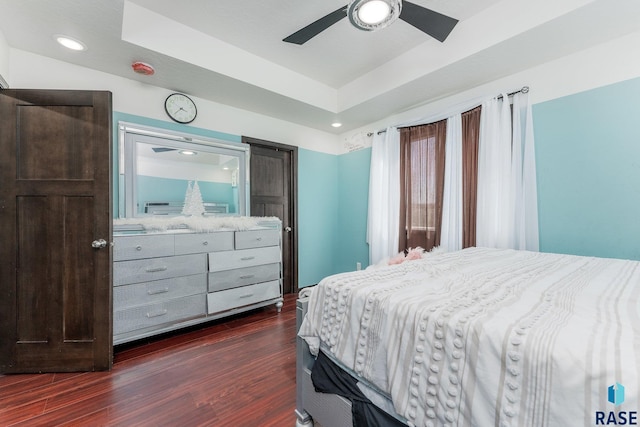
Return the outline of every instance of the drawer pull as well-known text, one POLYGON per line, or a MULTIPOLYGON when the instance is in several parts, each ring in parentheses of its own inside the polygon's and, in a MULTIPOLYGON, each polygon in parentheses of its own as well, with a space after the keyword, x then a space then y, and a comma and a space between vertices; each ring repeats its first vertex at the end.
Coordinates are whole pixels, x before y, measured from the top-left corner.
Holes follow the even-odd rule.
POLYGON ((155 272, 157 272, 166 271, 168 267, 166 266, 160 266, 162 267, 148 268, 147 267, 146 272, 150 273, 155 272))
POLYGON ((243 299, 244 298, 248 298, 254 295, 253 293, 248 293, 250 294, 245 294, 240 296, 239 298, 243 299))
POLYGON ((257 241, 261 241, 262 239, 262 237, 257 237, 256 239, 257 241))
POLYGON ((250 256, 248 257, 242 257, 241 259, 242 261, 246 261, 255 259, 255 256, 250 256))
POLYGON ((245 276, 241 276, 238 278, 243 279, 249 279, 255 277, 255 275, 243 275, 245 276))
POLYGON ((208 244, 208 241, 203 241, 202 245, 203 244, 205 246, 209 245, 208 244))
POLYGON ((162 316, 167 314, 168 310, 166 309, 153 313, 146 313, 146 317, 149 318, 157 317, 162 316))
POLYGON ((147 293, 149 294, 147 295, 153 295, 165 293, 169 292, 169 288, 168 287, 164 287, 164 288, 152 290, 150 288, 147 293))
POLYGON ((138 245, 138 247, 137 245, 135 249, 138 251, 141 251, 142 250, 142 246, 138 245))

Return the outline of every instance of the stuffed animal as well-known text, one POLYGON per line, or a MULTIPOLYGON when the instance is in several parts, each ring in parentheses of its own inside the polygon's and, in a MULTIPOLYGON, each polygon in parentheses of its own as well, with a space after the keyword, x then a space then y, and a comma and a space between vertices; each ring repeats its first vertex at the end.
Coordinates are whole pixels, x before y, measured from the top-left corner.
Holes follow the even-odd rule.
POLYGON ((410 248, 406 251, 406 256, 404 251, 399 253, 393 257, 389 259, 388 264, 391 265, 399 264, 407 260, 414 260, 421 259, 424 253, 424 249, 420 247, 410 248))

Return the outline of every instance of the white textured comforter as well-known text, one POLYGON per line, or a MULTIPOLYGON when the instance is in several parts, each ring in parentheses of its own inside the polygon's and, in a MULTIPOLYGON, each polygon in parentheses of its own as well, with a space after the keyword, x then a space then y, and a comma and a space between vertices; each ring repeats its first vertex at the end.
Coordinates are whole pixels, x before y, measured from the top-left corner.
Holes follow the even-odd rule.
POLYGON ((340 274, 324 279, 311 293, 308 312, 299 332, 315 352, 319 346, 348 368, 391 396, 396 411, 415 426, 596 426, 597 413, 640 411, 640 262, 492 249, 470 248, 459 252, 428 254, 422 259, 374 270, 340 274), (617 382, 625 387, 625 402, 617 406, 607 401, 607 388, 617 382))

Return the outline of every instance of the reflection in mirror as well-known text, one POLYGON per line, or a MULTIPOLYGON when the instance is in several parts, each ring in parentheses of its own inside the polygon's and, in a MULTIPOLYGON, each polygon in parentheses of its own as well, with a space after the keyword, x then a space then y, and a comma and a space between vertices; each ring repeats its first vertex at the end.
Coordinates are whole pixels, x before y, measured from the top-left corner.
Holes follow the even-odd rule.
POLYGON ((125 172, 120 196, 124 201, 120 207, 121 216, 132 217, 164 215, 180 215, 184 213, 185 201, 189 204, 187 197, 192 195, 191 200, 202 200, 205 215, 246 215, 247 158, 246 153, 248 149, 244 144, 227 143, 222 141, 187 138, 183 136, 158 134, 150 132, 133 132, 131 128, 127 128, 123 135, 124 144, 120 145, 125 158, 121 158, 122 168, 125 172))

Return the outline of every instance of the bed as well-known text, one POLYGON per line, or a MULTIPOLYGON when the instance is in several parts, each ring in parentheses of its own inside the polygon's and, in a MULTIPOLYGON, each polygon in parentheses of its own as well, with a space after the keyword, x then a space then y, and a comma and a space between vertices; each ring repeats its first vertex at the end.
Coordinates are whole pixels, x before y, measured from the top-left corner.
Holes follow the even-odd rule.
POLYGON ((425 255, 421 258, 396 265, 328 276, 298 301, 297 425, 349 426, 353 424, 352 400, 332 393, 318 393, 310 378, 320 354, 354 379, 371 403, 405 426, 585 426, 636 423, 640 399, 640 262, 499 249, 470 248, 460 251, 425 255))

